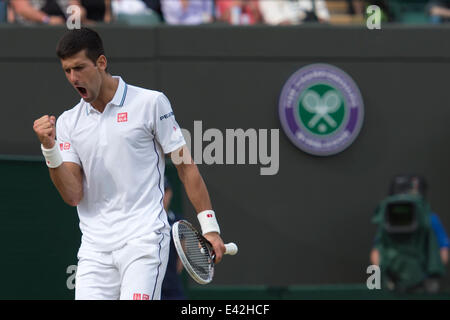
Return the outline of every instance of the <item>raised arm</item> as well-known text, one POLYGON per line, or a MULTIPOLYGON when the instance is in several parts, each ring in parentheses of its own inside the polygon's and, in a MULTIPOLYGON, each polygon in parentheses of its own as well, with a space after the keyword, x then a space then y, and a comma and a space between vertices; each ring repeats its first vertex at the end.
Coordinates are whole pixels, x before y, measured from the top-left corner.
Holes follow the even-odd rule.
POLYGON ((56 134, 55 124, 56 120, 54 116, 45 115, 34 122, 33 128, 41 143, 41 147, 47 162, 51 179, 64 201, 71 206, 76 206, 81 200, 83 196, 83 176, 81 167, 78 164, 70 162, 63 162, 55 140, 56 134))

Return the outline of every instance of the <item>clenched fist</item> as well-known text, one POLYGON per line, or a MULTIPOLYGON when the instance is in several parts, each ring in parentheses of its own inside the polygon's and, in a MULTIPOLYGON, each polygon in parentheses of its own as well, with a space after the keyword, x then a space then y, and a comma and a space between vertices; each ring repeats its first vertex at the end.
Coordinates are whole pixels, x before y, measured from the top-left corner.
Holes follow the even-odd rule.
POLYGON ((34 125, 33 128, 40 141, 44 148, 50 149, 55 145, 56 130, 55 128, 56 118, 53 116, 46 115, 34 121, 34 125))

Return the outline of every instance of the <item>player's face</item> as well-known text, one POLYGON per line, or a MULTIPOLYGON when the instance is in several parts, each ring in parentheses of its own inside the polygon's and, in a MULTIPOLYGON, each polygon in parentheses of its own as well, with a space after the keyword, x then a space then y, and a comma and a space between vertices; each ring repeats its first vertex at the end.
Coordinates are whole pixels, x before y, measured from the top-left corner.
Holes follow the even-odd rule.
POLYGON ((106 67, 106 59, 104 56, 100 56, 95 64, 86 55, 85 50, 83 50, 73 56, 61 60, 62 67, 68 80, 86 102, 93 102, 98 98, 102 84, 103 75, 106 67))

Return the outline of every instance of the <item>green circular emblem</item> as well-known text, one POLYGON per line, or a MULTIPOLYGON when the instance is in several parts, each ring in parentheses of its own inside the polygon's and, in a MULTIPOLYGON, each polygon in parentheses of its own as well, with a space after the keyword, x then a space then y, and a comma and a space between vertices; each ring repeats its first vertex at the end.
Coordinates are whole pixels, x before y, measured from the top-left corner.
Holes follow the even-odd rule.
POLYGON ((359 134, 364 119, 364 105, 360 91, 353 79, 342 70, 332 65, 319 63, 305 66, 295 72, 284 85, 279 99, 279 113, 281 125, 289 139, 300 149, 313 155, 326 156, 337 154, 352 144, 359 134))
POLYGON ((323 136, 331 135, 337 131, 345 122, 347 114, 345 105, 345 101, 339 90, 328 84, 319 83, 307 88, 299 98, 298 109, 298 120, 301 126, 309 132, 316 135, 323 136))

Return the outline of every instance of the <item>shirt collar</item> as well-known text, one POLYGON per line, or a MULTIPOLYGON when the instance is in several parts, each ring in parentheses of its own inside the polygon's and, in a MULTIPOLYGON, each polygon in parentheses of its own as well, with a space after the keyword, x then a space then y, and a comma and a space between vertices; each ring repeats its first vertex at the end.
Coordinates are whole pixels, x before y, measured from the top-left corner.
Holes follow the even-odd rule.
MULTIPOLYGON (((116 91, 114 96, 110 102, 108 103, 110 104, 118 107, 122 107, 124 104, 126 98, 128 85, 124 82, 120 76, 113 76, 113 78, 118 79, 119 83, 116 91)), ((98 112, 90 103, 87 103, 87 115, 88 113, 97 111, 98 112)))
POLYGON ((125 101, 126 96, 127 92, 127 85, 122 79, 120 76, 113 76, 113 78, 118 79, 119 79, 119 84, 115 94, 113 98, 109 103, 119 107, 122 107, 125 101))

